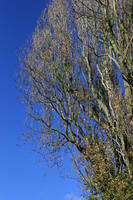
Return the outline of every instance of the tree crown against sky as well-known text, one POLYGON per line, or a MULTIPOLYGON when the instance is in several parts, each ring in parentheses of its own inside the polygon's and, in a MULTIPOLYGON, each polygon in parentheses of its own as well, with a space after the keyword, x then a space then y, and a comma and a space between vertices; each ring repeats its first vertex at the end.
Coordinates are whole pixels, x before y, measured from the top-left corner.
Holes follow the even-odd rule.
POLYGON ((19 80, 22 87, 23 95, 27 108, 27 121, 29 134, 27 138, 32 138, 38 146, 42 155, 58 164, 61 155, 64 150, 69 151, 73 159, 74 163, 83 183, 85 191, 88 191, 93 195, 88 198, 118 199, 131 199, 133 196, 132 186, 133 166, 133 68, 133 3, 129 0, 121 0, 117 1, 113 0, 74 0, 70 1, 62 0, 53 0, 49 5, 48 9, 43 12, 37 24, 35 31, 29 44, 21 53, 20 59, 21 65, 20 79, 19 80))

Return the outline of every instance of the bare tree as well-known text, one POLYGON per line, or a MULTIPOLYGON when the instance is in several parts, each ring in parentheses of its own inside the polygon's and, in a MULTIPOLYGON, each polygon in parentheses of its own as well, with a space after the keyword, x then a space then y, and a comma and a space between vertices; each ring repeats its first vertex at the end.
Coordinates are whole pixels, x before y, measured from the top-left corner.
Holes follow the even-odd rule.
POLYGON ((106 199, 129 199, 133 198, 132 184, 133 176, 133 2, 130 0, 74 0, 70 1, 64 0, 54 0, 49 5, 48 9, 43 12, 39 20, 32 38, 29 44, 21 53, 20 59, 21 65, 21 69, 19 81, 22 88, 24 100, 27 106, 28 125, 31 130, 30 136, 35 140, 43 154, 57 162, 59 161, 59 155, 66 149, 71 153, 74 163, 83 182, 85 191, 91 191, 92 197, 87 197, 95 199, 101 198, 106 199))

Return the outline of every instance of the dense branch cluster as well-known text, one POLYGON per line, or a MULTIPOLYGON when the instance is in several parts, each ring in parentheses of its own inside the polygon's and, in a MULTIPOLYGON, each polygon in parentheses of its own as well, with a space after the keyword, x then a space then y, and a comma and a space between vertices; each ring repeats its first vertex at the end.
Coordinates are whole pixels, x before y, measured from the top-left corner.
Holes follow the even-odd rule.
POLYGON ((129 0, 74 0, 70 1, 64 0, 53 0, 49 5, 48 9, 43 12, 39 20, 31 41, 21 54, 20 58, 21 66, 20 78, 19 80, 23 90, 23 96, 27 107, 28 125, 31 130, 31 135, 39 145, 42 153, 50 158, 50 155, 58 160, 57 156, 65 149, 71 152, 74 162, 80 175, 86 190, 90 190, 92 195, 90 198, 96 199, 101 196, 104 199, 129 199, 133 198, 132 184, 133 172, 133 1, 129 0))

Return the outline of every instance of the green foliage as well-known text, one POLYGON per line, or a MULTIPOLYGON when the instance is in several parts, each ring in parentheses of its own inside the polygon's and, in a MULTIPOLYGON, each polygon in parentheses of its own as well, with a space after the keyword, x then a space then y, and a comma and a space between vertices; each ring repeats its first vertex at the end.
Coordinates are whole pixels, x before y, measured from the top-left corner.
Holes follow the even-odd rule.
POLYGON ((133 178, 130 178, 128 174, 119 174, 121 175, 117 175, 117 176, 112 178, 112 180, 109 180, 109 182, 105 192, 103 195, 103 199, 112 199, 116 200, 119 199, 124 200, 128 200, 133 199, 133 178))

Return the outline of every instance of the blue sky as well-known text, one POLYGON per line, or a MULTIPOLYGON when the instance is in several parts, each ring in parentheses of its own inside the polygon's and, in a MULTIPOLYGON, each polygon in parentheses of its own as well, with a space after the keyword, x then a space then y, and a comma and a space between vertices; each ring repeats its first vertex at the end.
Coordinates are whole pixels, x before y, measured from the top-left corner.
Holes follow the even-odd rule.
POLYGON ((34 30, 37 20, 40 15, 43 8, 46 7, 47 3, 45 0, 0 0, 0 109, 1 113, 0 118, 0 199, 3 200, 70 200, 70 197, 73 197, 73 200, 80 200, 79 196, 81 191, 79 185, 71 180, 65 180, 61 178, 57 170, 58 169, 48 169, 45 164, 42 162, 38 164, 35 163, 38 158, 36 154, 32 152, 32 149, 30 145, 17 145, 21 143, 21 134, 24 124, 24 107, 17 99, 18 94, 15 86, 14 77, 19 65, 18 61, 17 52, 19 49, 31 35, 34 30))

